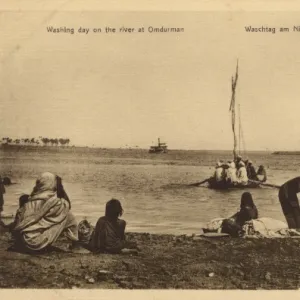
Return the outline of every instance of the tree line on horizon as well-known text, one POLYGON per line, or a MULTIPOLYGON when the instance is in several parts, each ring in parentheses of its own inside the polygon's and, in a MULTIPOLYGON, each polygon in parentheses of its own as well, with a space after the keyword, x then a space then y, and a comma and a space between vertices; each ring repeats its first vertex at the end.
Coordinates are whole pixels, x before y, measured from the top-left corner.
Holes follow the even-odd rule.
POLYGON ((9 137, 3 137, 2 140, 2 144, 7 145, 28 145, 37 146, 41 145, 48 146, 69 146, 70 142, 70 138, 55 138, 41 137, 41 136, 38 138, 19 138, 13 139, 9 137))

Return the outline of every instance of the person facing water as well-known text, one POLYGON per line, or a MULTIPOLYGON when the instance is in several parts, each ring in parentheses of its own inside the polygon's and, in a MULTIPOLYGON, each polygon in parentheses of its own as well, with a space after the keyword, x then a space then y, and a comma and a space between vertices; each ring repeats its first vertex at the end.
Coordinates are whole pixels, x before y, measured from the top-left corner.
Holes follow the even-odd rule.
POLYGON ((242 163, 242 156, 238 155, 237 155, 234 161, 236 166, 238 166, 241 161, 242 163))
POLYGON ((93 252, 99 253, 103 252, 112 253, 127 253, 131 252, 134 253, 138 250, 132 249, 125 249, 134 245, 126 242, 125 235, 126 221, 119 218, 123 215, 123 209, 121 204, 119 200, 115 199, 112 199, 106 203, 105 216, 100 217, 97 222, 94 230, 88 243, 88 249, 93 252))
POLYGON ((258 181, 258 179, 256 171, 251 160, 250 161, 249 159, 248 164, 246 168, 247 172, 247 175, 249 179, 258 181))
POLYGON ((216 181, 217 182, 222 182, 224 179, 224 169, 221 162, 219 160, 216 165, 215 171, 214 174, 213 178, 214 177, 216 181))
POLYGON ((228 168, 226 170, 226 182, 230 184, 235 184, 237 182, 237 178, 236 173, 237 172, 235 164, 233 161, 228 161, 228 168))
POLYGON ((253 199, 252 194, 248 192, 244 192, 241 197, 240 210, 236 215, 237 219, 236 219, 238 223, 242 226, 243 226, 245 222, 253 219, 257 219, 258 217, 258 211, 256 206, 254 203, 253 199))
POLYGON ((237 175, 237 179, 238 183, 242 184, 243 185, 247 185, 248 181, 247 171, 246 170, 244 162, 240 161, 238 165, 237 175))
POLYGON ((14 237, 16 238, 16 244, 15 246, 21 250, 38 251, 45 249, 53 244, 62 233, 65 233, 66 237, 73 243, 78 241, 78 235, 77 224, 74 217, 70 212, 71 204, 66 192, 62 184, 62 180, 60 177, 48 172, 41 175, 37 180, 32 192, 24 202, 22 208, 19 212, 17 220, 12 229, 14 237))
POLYGON ((251 193, 247 192, 244 192, 241 197, 240 208, 240 210, 230 218, 224 220, 221 226, 222 227, 222 231, 223 233, 227 233, 233 236, 237 236, 241 235, 242 231, 242 227, 244 226, 246 222, 258 218, 258 212, 257 208, 254 203, 251 193))
POLYGON ((16 212, 15 216, 14 221, 8 224, 6 224, 1 220, 0 219, 0 224, 5 228, 7 228, 12 234, 14 228, 18 223, 23 212, 25 203, 28 201, 29 195, 25 194, 23 194, 19 199, 19 207, 16 212))

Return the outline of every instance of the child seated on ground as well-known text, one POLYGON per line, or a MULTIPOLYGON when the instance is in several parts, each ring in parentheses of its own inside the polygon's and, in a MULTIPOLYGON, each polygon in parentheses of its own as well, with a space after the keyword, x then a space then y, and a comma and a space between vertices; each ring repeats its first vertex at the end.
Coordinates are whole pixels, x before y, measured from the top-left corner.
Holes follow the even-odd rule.
POLYGON ((101 252, 112 253, 137 253, 137 249, 128 249, 137 247, 134 243, 130 243, 125 240, 125 234, 126 222, 120 218, 123 213, 123 209, 119 200, 115 199, 112 199, 106 203, 106 207, 105 216, 99 218, 94 229, 92 228, 86 220, 79 222, 79 239, 81 243, 85 244, 88 249, 93 252, 97 253, 101 252))
POLYGON ((23 194, 19 199, 19 207, 16 213, 14 221, 9 224, 5 224, 1 219, 0 221, 0 225, 5 228, 6 228, 11 232, 12 232, 16 224, 18 223, 20 215, 22 214, 24 205, 28 201, 29 195, 25 194, 23 194))

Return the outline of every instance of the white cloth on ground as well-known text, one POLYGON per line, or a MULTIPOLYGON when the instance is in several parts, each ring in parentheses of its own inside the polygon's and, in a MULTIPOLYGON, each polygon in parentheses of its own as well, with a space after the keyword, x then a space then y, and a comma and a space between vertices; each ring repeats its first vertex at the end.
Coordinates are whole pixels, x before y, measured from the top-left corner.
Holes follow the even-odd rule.
POLYGON ((208 232, 219 232, 220 234, 221 230, 221 226, 224 219, 225 218, 216 218, 212 220, 207 223, 205 228, 204 229, 208 232))
POLYGON ((288 237, 295 236, 299 236, 300 238, 300 232, 297 232, 299 231, 293 229, 289 229, 287 224, 285 222, 278 220, 270 218, 260 218, 255 220, 247 221, 243 227, 243 229, 245 232, 245 236, 248 237, 254 237, 273 238, 288 237))
MULTIPOLYGON (((289 229, 287 224, 285 222, 271 218, 262 217, 264 218, 260 218, 253 220, 247 221, 243 227, 244 237, 261 238, 279 238, 296 237, 300 237, 300 232, 294 229, 289 229)), ((216 232, 220 233, 222 224, 224 218, 216 218, 205 224, 207 225, 203 229, 208 232, 216 232)))

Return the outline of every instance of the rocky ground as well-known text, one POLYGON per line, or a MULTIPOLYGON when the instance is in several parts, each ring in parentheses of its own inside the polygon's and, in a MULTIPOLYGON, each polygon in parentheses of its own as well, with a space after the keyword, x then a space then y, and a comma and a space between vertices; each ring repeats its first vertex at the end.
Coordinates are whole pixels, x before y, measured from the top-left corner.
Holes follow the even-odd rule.
POLYGON ((0 236, 0 288, 86 288, 127 289, 297 289, 300 284, 300 239, 235 239, 227 237, 218 238, 164 235, 155 235, 144 233, 127 233, 127 239, 137 241, 140 250, 138 255, 118 255, 82 253, 75 253, 67 252, 67 243, 63 239, 57 242, 57 248, 50 252, 37 255, 22 254, 7 250, 10 243, 10 237, 8 233, 2 232, 0 236))

